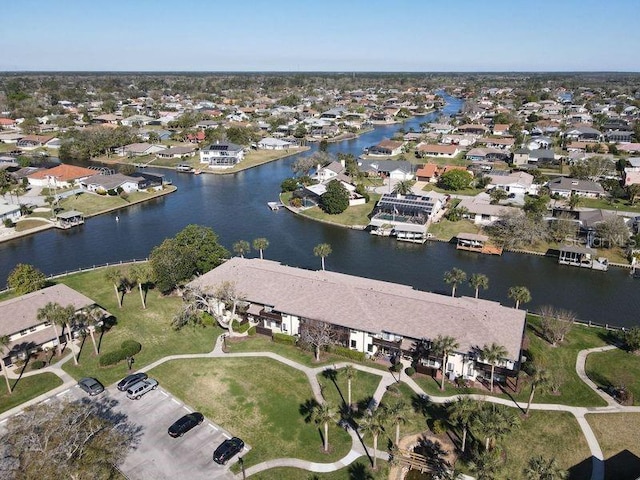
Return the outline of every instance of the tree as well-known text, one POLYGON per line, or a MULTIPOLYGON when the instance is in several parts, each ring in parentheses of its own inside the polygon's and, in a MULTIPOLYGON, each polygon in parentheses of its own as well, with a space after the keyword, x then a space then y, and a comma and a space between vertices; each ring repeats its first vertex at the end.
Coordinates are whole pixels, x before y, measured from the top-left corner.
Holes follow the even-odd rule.
POLYGON ((496 204, 500 203, 500 201, 507 199, 509 195, 506 191, 500 188, 493 188, 489 193, 490 199, 491 197, 491 202, 492 204, 496 204))
POLYGON ((312 155, 300 157, 293 163, 291 167, 294 173, 299 176, 308 176, 313 169, 319 165, 321 166, 330 163, 330 157, 325 153, 321 152, 317 152, 312 155))
POLYGON ((445 336, 439 335, 432 341, 432 347, 433 351, 439 353, 441 356, 441 370, 442 376, 441 381, 441 385, 440 389, 444 391, 444 385, 446 369, 446 364, 450 353, 459 347, 458 343, 454 338, 450 336, 445 336))
POLYGON ((63 329, 66 333, 66 338, 72 352, 73 357, 75 365, 78 365, 78 355, 75 348, 71 334, 72 325, 74 327, 77 323, 77 316, 75 307, 71 304, 60 308, 60 316, 58 321, 63 325, 63 329))
POLYGON ((164 239, 161 245, 154 247, 149 257, 149 263, 153 273, 154 283, 161 293, 166 294, 172 291, 185 281, 189 280, 197 269, 195 257, 186 249, 174 238, 164 239))
POLYGON ((345 211, 349 205, 349 192, 339 180, 332 180, 327 184, 326 191, 320 196, 320 208, 325 212, 332 215, 339 214, 345 211))
POLYGON ((469 428, 475 415, 479 411, 479 406, 478 402, 468 397, 458 397, 457 400, 447 403, 447 411, 451 422, 461 427, 463 431, 461 449, 462 453, 464 453, 466 449, 466 439, 469 428))
POLYGON ((488 346, 486 344, 482 349, 482 358, 488 362, 491 366, 490 392, 493 392, 494 378, 494 374, 495 366, 499 364, 503 358, 507 357, 507 352, 505 348, 501 345, 497 344, 495 342, 488 346))
POLYGON ((4 448, 3 457, 0 461, 0 469, 11 478, 31 479, 42 478, 61 478, 106 480, 113 477, 115 467, 124 460, 129 450, 140 440, 140 428, 128 422, 125 416, 112 410, 111 406, 104 402, 81 402, 55 401, 35 405, 10 418, 6 427, 6 432, 1 439, 4 448))
POLYGON ((317 424, 324 426, 324 443, 323 447, 325 452, 327 452, 329 448, 328 429, 329 423, 336 421, 337 413, 333 407, 329 404, 325 402, 326 403, 318 404, 313 410, 311 416, 312 421, 317 424))
POLYGON ((33 266, 29 264, 24 264, 20 263, 10 272, 8 279, 8 287, 13 290, 18 295, 22 295, 42 289, 46 284, 46 278, 44 274, 33 266))
POLYGON ((520 248, 534 245, 547 238, 547 225, 542 219, 542 215, 536 215, 530 214, 524 215, 518 212, 504 214, 501 219, 493 224, 487 227, 487 231, 496 243, 506 248, 520 248))
MULTIPOLYGON (((5 335, 0 336, 0 358, 4 358, 4 353, 6 349, 10 344, 9 336, 5 335)), ((0 362, 3 373, 4 374, 7 387, 7 390, 10 395, 12 394, 12 389, 8 374, 8 368, 4 362, 0 362)))
POLYGON ((489 450, 494 446, 496 441, 509 433, 520 424, 520 419, 513 409, 500 404, 490 403, 484 403, 474 417, 472 428, 480 436, 485 438, 485 450, 489 450))
POLYGON ((550 223, 549 232, 550 239, 558 243, 565 241, 568 237, 574 240, 578 232, 578 225, 575 219, 567 212, 563 212, 550 223))
POLYGON ((606 248, 611 248, 615 246, 624 247, 627 243, 630 237, 630 232, 622 216, 612 215, 596 225, 596 235, 599 240, 600 238, 600 246, 606 248))
POLYGON ((50 322, 54 329, 56 343, 59 356, 61 353, 61 345, 59 339, 60 337, 57 326, 61 323, 62 311, 61 312, 62 307, 57 303, 53 302, 49 302, 43 307, 37 310, 37 317, 38 321, 50 322))
POLYGON ((496 480, 501 472, 502 462, 499 452, 484 450, 474 454, 472 459, 469 463, 469 468, 477 480, 496 480))
POLYGON ((330 345, 335 344, 338 338, 337 330, 331 324, 317 320, 308 319, 301 325, 300 332, 300 340, 305 343, 313 347, 314 351, 315 360, 319 362, 321 349, 330 345))
POLYGON ((102 325, 105 316, 105 312, 100 307, 94 306, 89 309, 82 312, 80 318, 90 335, 92 342, 94 350, 96 357, 99 353, 98 347, 95 338, 95 331, 98 326, 102 325))
POLYGON ((549 385, 550 377, 548 371, 544 369, 542 365, 534 363, 533 370, 531 373, 531 388, 525 413, 527 416, 537 389, 543 389, 549 385))
POLYGON ((527 216, 536 220, 540 220, 548 210, 548 205, 551 198, 547 195, 542 195, 535 197, 531 196, 525 197, 525 203, 523 209, 527 216))
POLYGON ((225 259, 229 257, 229 252, 219 243, 217 234, 209 227, 191 224, 187 226, 175 236, 177 246, 182 249, 181 255, 190 262, 195 262, 195 267, 191 273, 186 279, 197 274, 203 274, 220 265, 225 259))
POLYGON ((489 288, 489 279, 485 274, 475 273, 470 276, 469 284, 475 289, 475 298, 478 298, 479 289, 482 288, 485 290, 489 288))
POLYGON ((529 289, 523 286, 512 286, 508 291, 508 297, 515 301, 515 308, 518 309, 521 303, 527 303, 531 301, 531 295, 529 289))
POLYGON ((632 352, 637 352, 640 348, 640 327, 633 327, 623 332, 623 338, 625 345, 626 349, 632 352))
POLYGON ((253 240, 253 246, 254 250, 258 250, 259 251, 260 259, 263 259, 263 251, 269 246, 269 242, 266 238, 262 237, 253 240))
POLYGON ((325 269, 325 258, 332 253, 332 249, 330 245, 326 243, 323 243, 318 245, 314 248, 313 252, 315 257, 321 257, 321 263, 323 272, 325 269))
POLYGON ((571 211, 575 210, 582 200, 581 196, 577 194, 573 191, 568 198, 567 203, 571 211))
POLYGON ((395 429, 395 443, 396 447, 399 443, 400 435, 400 426, 407 422, 407 412, 408 414, 407 406, 404 401, 401 400, 396 403, 391 405, 386 408, 386 416, 392 425, 395 429))
POLYGON ((298 187, 298 180, 295 178, 288 178, 284 180, 283 180, 281 184, 281 191, 282 193, 295 191, 298 187))
POLYGON ((632 207, 634 205, 637 198, 640 193, 640 184, 631 184, 626 187, 627 194, 629 198, 629 202, 632 207))
POLYGON ((124 277, 121 270, 117 268, 110 268, 106 270, 104 275, 107 280, 112 283, 116 296, 117 301, 119 308, 122 308, 122 298, 120 292, 122 288, 124 277))
POLYGON ((379 435, 384 432, 384 425, 386 421, 386 409, 381 406, 365 415, 360 424, 360 428, 363 434, 371 434, 373 439, 373 461, 372 466, 374 470, 377 468, 377 444, 379 435))
POLYGON ((444 189, 453 191, 462 190, 469 188, 473 179, 472 174, 469 172, 464 170, 454 169, 456 170, 451 170, 441 175, 438 180, 438 186, 444 189))
POLYGON ((466 281, 467 276, 465 272, 457 268, 453 268, 452 270, 446 271, 443 278, 445 283, 452 285, 452 292, 451 296, 454 298, 457 285, 466 281))
POLYGON ((348 392, 347 398, 349 411, 351 409, 352 401, 352 394, 351 396, 352 391, 351 386, 352 388, 352 381, 355 377, 356 373, 356 370, 352 364, 347 364, 343 370, 344 375, 347 380, 347 394, 348 392))
POLYGON ((239 240, 233 244, 233 249, 234 253, 238 254, 241 258, 244 258, 244 255, 249 252, 251 247, 250 246, 249 242, 248 242, 244 240, 239 240))
POLYGON ((147 263, 143 264, 136 264, 132 266, 129 272, 131 276, 133 281, 137 283, 143 309, 146 309, 146 297, 147 289, 153 278, 153 274, 150 265, 147 263))
POLYGON ((547 459, 540 455, 535 456, 530 458, 523 471, 526 480, 565 480, 568 476, 568 472, 562 469, 555 458, 547 459))
POLYGON ((238 304, 243 300, 244 294, 239 291, 235 282, 231 281, 224 281, 217 286, 214 292, 214 298, 215 298, 224 303, 225 309, 231 309, 231 315, 229 320, 226 323, 221 315, 214 315, 219 324, 224 328, 228 329, 231 335, 233 332, 233 324, 235 317, 238 304))
POLYGON ((400 181, 399 181, 394 185, 393 192, 397 194, 404 195, 410 194, 412 191, 412 187, 415 182, 411 180, 402 180, 400 181))
POLYGON ((571 311, 562 309, 558 309, 552 306, 545 305, 540 308, 539 314, 541 321, 541 326, 542 334, 546 340, 554 346, 563 342, 566 336, 571 330, 577 318, 575 313, 571 311))

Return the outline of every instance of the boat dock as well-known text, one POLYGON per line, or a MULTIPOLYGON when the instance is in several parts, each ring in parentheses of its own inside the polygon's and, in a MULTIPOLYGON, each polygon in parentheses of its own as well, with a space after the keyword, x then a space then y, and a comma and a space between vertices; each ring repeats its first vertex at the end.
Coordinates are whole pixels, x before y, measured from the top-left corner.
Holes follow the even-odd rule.
POLYGON ((590 247, 577 245, 562 245, 559 249, 559 256, 558 263, 562 265, 567 265, 574 266, 602 271, 608 271, 608 259, 601 257, 597 257, 597 250, 590 247))
POLYGON ((463 250, 476 252, 484 254, 497 255, 501 255, 503 250, 502 248, 488 243, 489 237, 481 234, 467 233, 461 232, 456 236, 457 240, 456 248, 459 250, 463 250))
POLYGON ((270 210, 275 211, 279 210, 280 207, 284 207, 284 205, 280 202, 268 202, 267 204, 270 209, 270 210))

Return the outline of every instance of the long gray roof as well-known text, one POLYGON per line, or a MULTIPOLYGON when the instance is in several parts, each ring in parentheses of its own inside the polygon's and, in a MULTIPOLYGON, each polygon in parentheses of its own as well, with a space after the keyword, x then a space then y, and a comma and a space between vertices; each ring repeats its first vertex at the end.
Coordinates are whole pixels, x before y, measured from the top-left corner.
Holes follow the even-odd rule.
POLYGON ((314 271, 281 265, 272 261, 234 257, 198 278, 189 284, 203 288, 213 288, 225 281, 234 282, 238 291, 247 301, 271 306, 277 311, 317 320, 375 334, 383 332, 393 333, 413 339, 434 338, 440 335, 454 336, 459 344, 461 352, 468 352, 478 347, 495 342, 506 347, 510 358, 518 361, 525 324, 525 311, 503 306, 496 302, 468 297, 454 297, 416 290, 409 286, 326 271, 314 271))

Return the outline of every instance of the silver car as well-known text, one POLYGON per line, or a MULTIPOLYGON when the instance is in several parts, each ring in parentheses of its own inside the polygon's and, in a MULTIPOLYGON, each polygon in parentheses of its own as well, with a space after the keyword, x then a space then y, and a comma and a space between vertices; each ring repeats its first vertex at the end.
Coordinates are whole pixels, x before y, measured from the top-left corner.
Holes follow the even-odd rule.
POLYGON ((154 379, 150 378, 136 383, 130 387, 127 391, 127 397, 133 400, 137 400, 141 398, 141 396, 152 390, 158 389, 158 382, 154 379))

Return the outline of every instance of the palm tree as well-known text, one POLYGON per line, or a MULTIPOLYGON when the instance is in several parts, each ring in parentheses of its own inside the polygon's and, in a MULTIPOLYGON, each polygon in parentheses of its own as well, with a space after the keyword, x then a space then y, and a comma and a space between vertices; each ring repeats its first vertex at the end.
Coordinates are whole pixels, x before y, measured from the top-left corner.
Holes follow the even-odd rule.
POLYGON ((130 274, 132 278, 138 285, 141 301, 144 310, 146 308, 146 303, 145 299, 147 287, 152 280, 153 274, 150 265, 147 263, 143 264, 136 264, 132 266, 130 270, 130 274))
POLYGON ((351 409, 352 399, 352 391, 351 387, 352 385, 352 381, 356 374, 356 370, 352 364, 347 364, 343 371, 345 376, 347 380, 347 392, 348 406, 349 410, 351 409))
POLYGON ((495 451, 486 451, 477 452, 469 464, 470 471, 474 473, 477 480, 495 480, 500 472, 502 463, 502 460, 499 453, 495 451))
POLYGON ((452 285, 452 296, 454 298, 457 285, 465 281, 467 277, 466 273, 460 269, 456 268, 452 268, 454 269, 445 272, 444 277, 444 282, 452 285))
POLYGON ((500 404, 490 403, 485 403, 473 417, 472 428, 476 433, 485 438, 485 450, 489 450, 495 441, 509 433, 520 424, 520 419, 513 409, 500 404))
POLYGON ((393 192, 394 193, 402 195, 406 195, 411 193, 414 182, 410 180, 401 180, 394 185, 393 192))
POLYGON ((120 290, 122 285, 123 279, 124 278, 120 269, 116 268, 107 269, 105 273, 105 277, 108 281, 112 283, 116 296, 119 308, 122 308, 122 299, 120 294, 120 290))
POLYGON ((440 389, 444 391, 445 373, 446 365, 448 357, 451 351, 456 350, 459 346, 454 337, 448 336, 444 336, 440 335, 432 342, 433 350, 440 353, 442 356, 441 373, 442 371, 441 385, 440 389))
POLYGON ((531 389, 526 410, 524 415, 528 415, 529 410, 535 394, 537 388, 545 388, 550 382, 550 376, 548 371, 538 365, 534 366, 534 370, 531 377, 531 389))
POLYGON ((327 243, 317 244, 313 251, 315 257, 321 257, 321 263, 323 272, 325 269, 325 258, 332 253, 331 245, 327 243))
POLYGON ((84 311, 82 315, 83 321, 90 335, 94 349, 96 357, 99 353, 97 345, 95 338, 95 331, 96 327, 102 323, 104 316, 104 311, 100 308, 96 306, 92 306, 89 310, 84 311))
POLYGON ((78 365, 78 355, 77 355, 71 334, 71 327, 77 325, 77 316, 75 307, 70 304, 65 307, 61 307, 60 314, 58 321, 63 325, 63 329, 66 333, 67 342, 70 346, 72 352, 75 365, 78 365))
POLYGON ((260 237, 262 238, 257 238, 253 240, 253 248, 254 250, 258 250, 260 255, 260 259, 263 259, 263 251, 269 246, 269 242, 266 238, 260 237))
POLYGON ((466 439, 469 428, 475 415, 478 411, 480 407, 478 402, 468 397, 458 397, 457 401, 450 402, 447 406, 447 412, 448 410, 450 420, 461 427, 462 427, 463 432, 461 448, 462 453, 464 453, 466 448, 466 439))
POLYGON ((506 357, 508 353, 504 347, 494 342, 489 346, 485 345, 482 349, 482 358, 491 364, 491 373, 490 388, 490 392, 493 392, 494 378, 494 374, 495 366, 500 363, 501 359, 506 357))
POLYGON ((526 480, 565 480, 568 476, 568 472, 560 467, 555 458, 547 459, 540 455, 531 457, 523 471, 526 480))
POLYGON ((3 335, 5 336, 0 336, 0 361, 5 378, 8 392, 12 395, 12 389, 8 375, 8 368, 4 362, 3 363, 4 352, 10 343, 9 336, 3 335))
POLYGON ((312 421, 317 424, 324 426, 324 452, 328 451, 329 446, 328 435, 328 427, 329 423, 335 421, 337 416, 337 413, 333 407, 329 404, 325 402, 326 403, 318 404, 313 410, 311 416, 312 421))
POLYGON ((529 289, 523 286, 514 286, 509 289, 508 293, 508 297, 515 301, 515 308, 518 310, 520 303, 527 303, 531 301, 531 295, 529 289))
POLYGON ((60 311, 62 307, 58 304, 54 302, 49 302, 43 307, 37 310, 37 319, 40 321, 45 321, 51 323, 54 329, 55 337, 57 344, 58 355, 62 354, 61 353, 61 345, 59 339, 59 333, 57 327, 59 323, 60 311))
POLYGON ((386 420, 386 409, 381 406, 371 412, 362 419, 360 426, 361 431, 365 434, 370 433, 373 439, 373 462, 372 466, 374 470, 377 468, 377 448, 378 438, 381 433, 384 432, 384 424, 386 420))
POLYGON ((240 240, 233 244, 233 251, 237 254, 242 258, 244 258, 244 254, 249 253, 251 247, 250 246, 249 242, 248 242, 244 240, 240 240))
POLYGON ((577 194, 575 193, 571 193, 567 201, 569 208, 573 211, 578 206, 581 201, 581 197, 577 194))
POLYGON ((475 290, 475 298, 478 298, 479 289, 481 288, 485 290, 488 289, 489 281, 488 277, 485 274, 475 273, 471 275, 469 283, 475 290))
POLYGON ((400 428, 401 424, 405 424, 407 421, 407 412, 408 414, 407 406, 404 401, 400 400, 400 401, 394 404, 387 408, 386 414, 392 426, 395 427, 395 443, 396 447, 399 443, 400 435, 400 428))

